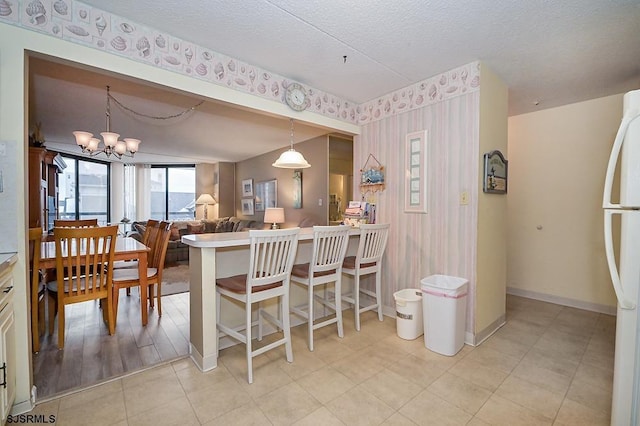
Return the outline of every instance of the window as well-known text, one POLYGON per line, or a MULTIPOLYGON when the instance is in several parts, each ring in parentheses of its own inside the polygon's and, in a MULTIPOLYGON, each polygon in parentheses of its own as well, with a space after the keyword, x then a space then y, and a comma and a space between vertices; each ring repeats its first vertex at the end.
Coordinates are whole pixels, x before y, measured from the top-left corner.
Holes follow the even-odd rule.
POLYGON ((152 166, 151 171, 151 218, 159 220, 188 220, 194 218, 195 206, 195 166, 191 165, 183 165, 179 166, 152 166))
POLYGON ((108 163, 74 157, 63 156, 68 168, 61 174, 59 184, 59 216, 63 219, 78 219, 97 218, 99 224, 105 224, 110 222, 109 212, 110 172, 108 163))

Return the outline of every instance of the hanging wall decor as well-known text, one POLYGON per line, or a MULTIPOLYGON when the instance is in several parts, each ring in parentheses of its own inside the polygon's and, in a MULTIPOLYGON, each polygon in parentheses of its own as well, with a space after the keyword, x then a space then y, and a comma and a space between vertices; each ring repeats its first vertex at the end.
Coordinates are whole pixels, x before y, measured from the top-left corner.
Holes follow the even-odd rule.
POLYGON ((253 187, 253 179, 243 179, 242 182, 242 197, 252 197, 254 196, 253 187))
POLYGON ((373 192, 385 190, 385 180, 384 167, 373 154, 370 153, 363 167, 360 171, 361 175, 360 186, 360 190, 362 194, 366 194, 368 192, 373 192))
POLYGON ((408 213, 427 213, 427 134, 426 130, 407 134, 405 144, 405 187, 404 192, 405 196, 404 211, 408 213))
POLYGON ((508 166, 508 162, 499 150, 495 150, 484 154, 484 164, 483 191, 486 193, 494 193, 503 194, 507 193, 508 166))
POLYGON ((295 170, 293 174, 293 208, 298 209, 302 209, 302 170, 295 170))

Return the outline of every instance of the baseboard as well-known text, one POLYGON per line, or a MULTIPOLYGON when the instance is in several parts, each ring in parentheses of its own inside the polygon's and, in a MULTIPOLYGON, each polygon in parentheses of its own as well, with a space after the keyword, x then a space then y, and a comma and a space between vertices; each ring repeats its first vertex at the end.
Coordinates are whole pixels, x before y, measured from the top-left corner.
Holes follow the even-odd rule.
POLYGON ((189 346, 190 358, 202 372, 209 371, 217 367, 217 358, 215 354, 206 358, 206 359, 198 352, 191 342, 189 346))
POLYGON ((611 315, 615 316, 617 311, 617 307, 613 306, 581 301, 579 300, 541 293, 532 291, 509 287, 507 287, 506 292, 511 295, 518 296, 551 303, 559 305, 581 309, 599 313, 611 315))
POLYGON ((473 336, 472 333, 467 333, 467 338, 471 340, 473 343, 464 342, 476 347, 482 343, 506 324, 506 318, 505 314, 503 314, 489 325, 479 332, 473 336))
POLYGON ((30 399, 13 405, 10 410, 10 415, 15 415, 27 413, 31 411, 35 408, 35 402, 30 399))

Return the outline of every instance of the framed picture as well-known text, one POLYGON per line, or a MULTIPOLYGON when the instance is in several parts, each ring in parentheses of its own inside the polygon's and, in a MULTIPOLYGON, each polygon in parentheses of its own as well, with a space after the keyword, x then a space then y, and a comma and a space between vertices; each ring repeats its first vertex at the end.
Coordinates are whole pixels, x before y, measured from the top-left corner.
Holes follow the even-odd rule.
POLYGON ((404 211, 408 213, 427 213, 427 134, 426 130, 407 134, 405 142, 405 180, 404 197, 405 195, 404 211))
POLYGON ((486 193, 496 193, 503 194, 507 193, 507 184, 508 162, 499 150, 495 150, 484 154, 484 164, 483 191, 486 193))
POLYGON ((255 192, 256 196, 255 201, 255 211, 265 211, 266 208, 273 207, 277 207, 277 180, 273 179, 274 180, 265 181, 256 183, 255 188, 255 192))
POLYGON ((302 170, 295 170, 293 174, 293 208, 298 209, 302 209, 302 170))
POLYGON ((252 198, 248 198, 246 199, 242 199, 242 214, 246 216, 254 215, 254 199, 252 198))
POLYGON ((254 196, 253 185, 253 180, 251 179, 246 179, 242 180, 242 197, 252 197, 254 196))

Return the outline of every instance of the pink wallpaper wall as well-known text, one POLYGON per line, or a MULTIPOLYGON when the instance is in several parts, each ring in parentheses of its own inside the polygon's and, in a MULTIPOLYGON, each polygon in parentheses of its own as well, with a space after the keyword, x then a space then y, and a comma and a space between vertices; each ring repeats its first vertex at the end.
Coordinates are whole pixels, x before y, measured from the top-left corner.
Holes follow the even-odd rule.
POLYGON ((479 90, 474 90, 416 109, 364 124, 361 135, 354 138, 354 175, 358 176, 359 170, 371 152, 385 167, 386 190, 377 193, 378 223, 391 222, 391 230, 383 267, 383 301, 385 306, 396 306, 392 294, 399 289, 420 287, 420 279, 433 274, 443 274, 463 277, 469 280, 470 293, 468 300, 467 331, 473 331, 475 288, 477 220, 477 205, 473 203, 461 206, 459 202, 460 191, 469 191, 470 200, 478 200, 479 116, 479 90), (404 213, 404 146, 406 133, 427 129, 428 135, 428 170, 428 214, 404 213))

